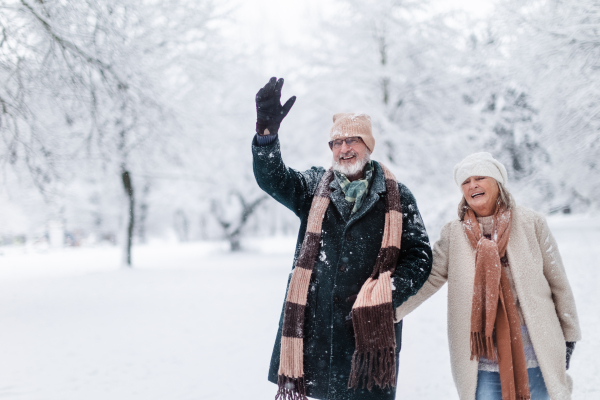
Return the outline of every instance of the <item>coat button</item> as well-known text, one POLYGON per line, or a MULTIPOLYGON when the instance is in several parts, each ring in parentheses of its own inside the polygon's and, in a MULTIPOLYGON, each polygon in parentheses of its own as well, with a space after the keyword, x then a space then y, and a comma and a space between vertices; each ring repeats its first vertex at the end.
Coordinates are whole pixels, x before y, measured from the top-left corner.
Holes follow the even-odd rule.
POLYGON ((339 267, 339 271, 341 272, 345 272, 347 269, 348 268, 344 265, 342 265, 339 267))
POLYGON ((352 234, 348 233, 347 235, 346 233, 346 240, 348 241, 352 241, 353 239, 353 238, 352 234))
POLYGON ((340 297, 336 295, 333 299, 336 304, 339 304, 341 300, 341 298, 340 297))

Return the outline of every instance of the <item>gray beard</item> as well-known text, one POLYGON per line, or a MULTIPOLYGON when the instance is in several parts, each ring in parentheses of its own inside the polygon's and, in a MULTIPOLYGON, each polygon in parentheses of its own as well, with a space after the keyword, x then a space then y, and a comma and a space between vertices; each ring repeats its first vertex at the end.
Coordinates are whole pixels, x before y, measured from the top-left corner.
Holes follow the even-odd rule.
POLYGON ((355 176, 361 172, 362 172, 366 164, 370 161, 370 157, 368 153, 365 153, 365 155, 362 159, 358 159, 354 164, 350 165, 343 165, 338 162, 338 160, 334 159, 332 165, 333 170, 341 173, 347 177, 351 177, 355 176))

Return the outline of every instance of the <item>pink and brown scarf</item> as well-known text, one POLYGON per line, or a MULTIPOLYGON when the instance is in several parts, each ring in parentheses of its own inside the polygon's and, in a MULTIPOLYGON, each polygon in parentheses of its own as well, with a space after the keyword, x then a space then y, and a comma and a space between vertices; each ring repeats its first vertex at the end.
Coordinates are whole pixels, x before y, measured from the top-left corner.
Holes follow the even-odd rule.
POLYGON ((464 230, 472 246, 476 251, 474 288, 471 318, 471 359, 482 357, 498 362, 503 400, 525 400, 530 399, 527 368, 520 328, 520 322, 516 305, 505 270, 502 266, 508 263, 505 254, 509 239, 512 222, 512 213, 503 206, 498 206, 494 215, 493 231, 490 238, 483 236, 474 212, 469 208, 465 215, 463 222, 464 230), (496 346, 492 339, 495 330, 496 346))
MULTIPOLYGON (((395 269, 400 250, 402 227, 402 217, 400 197, 397 181, 392 173, 380 163, 383 170, 387 189, 385 223, 382 244, 371 275, 363 285, 352 308, 352 318, 355 334, 356 349, 353 355, 349 383, 349 388, 357 388, 362 380, 362 386, 371 390, 374 384, 383 388, 396 385, 395 353, 394 312, 392 301, 392 291, 391 276, 395 269)), ((279 370, 277 399, 288 400, 306 399, 306 390, 303 366, 303 356, 304 320, 308 288, 314 264, 320 248, 322 222, 330 202, 330 184, 335 175, 331 169, 323 175, 316 190, 309 214, 306 234, 291 279, 285 304, 279 370)))

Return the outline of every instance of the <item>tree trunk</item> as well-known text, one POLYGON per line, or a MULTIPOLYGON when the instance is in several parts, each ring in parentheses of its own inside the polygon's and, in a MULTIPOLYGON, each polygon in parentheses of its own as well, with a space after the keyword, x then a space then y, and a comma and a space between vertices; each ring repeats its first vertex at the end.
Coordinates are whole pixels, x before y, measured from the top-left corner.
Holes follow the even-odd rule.
POLYGON ((239 233, 235 234, 228 237, 228 240, 230 244, 230 251, 232 252, 236 252, 241 251, 241 246, 240 237, 239 233))
POLYGON ((230 251, 235 252, 242 250, 241 241, 242 231, 248 220, 260 204, 268 198, 268 196, 264 195, 250 203, 247 203, 241 192, 234 192, 233 195, 238 198, 242 207, 242 211, 234 225, 233 221, 228 221, 224 218, 222 208, 217 200, 212 200, 212 212, 223 229, 225 238, 230 242, 230 251))
POLYGON ((146 223, 148 211, 148 197, 150 189, 150 183, 146 182, 144 186, 142 191, 142 195, 140 200, 141 204, 140 204, 137 224, 137 228, 138 236, 140 243, 145 244, 147 240, 146 229, 146 223))
MULTIPOLYGON (((387 46, 384 35, 378 38, 379 40, 380 62, 382 66, 383 71, 385 72, 385 68, 387 63, 387 46)), ((381 78, 382 96, 383 104, 388 105, 390 93, 389 95, 390 78, 386 76, 381 78)))
POLYGON ((178 209, 175 213, 174 218, 174 228, 180 242, 185 242, 189 241, 189 221, 187 216, 182 209, 178 209))
POLYGON ((134 230, 135 214, 135 204, 134 193, 130 175, 123 164, 122 169, 122 176, 121 174, 124 189, 128 197, 129 201, 129 220, 127 230, 126 247, 125 245, 124 260, 126 266, 131 267, 131 251, 133 234, 134 230))

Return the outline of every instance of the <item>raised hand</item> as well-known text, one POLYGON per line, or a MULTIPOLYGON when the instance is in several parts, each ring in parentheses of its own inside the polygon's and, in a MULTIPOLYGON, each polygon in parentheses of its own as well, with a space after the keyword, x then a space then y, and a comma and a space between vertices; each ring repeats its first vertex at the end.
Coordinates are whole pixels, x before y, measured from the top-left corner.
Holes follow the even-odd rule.
POLYGON ((286 116, 296 100, 296 96, 292 96, 282 107, 280 100, 281 96, 281 90, 284 82, 283 78, 278 79, 273 76, 266 85, 257 92, 256 97, 256 105, 257 113, 256 132, 260 135, 276 134, 283 119, 286 116))

